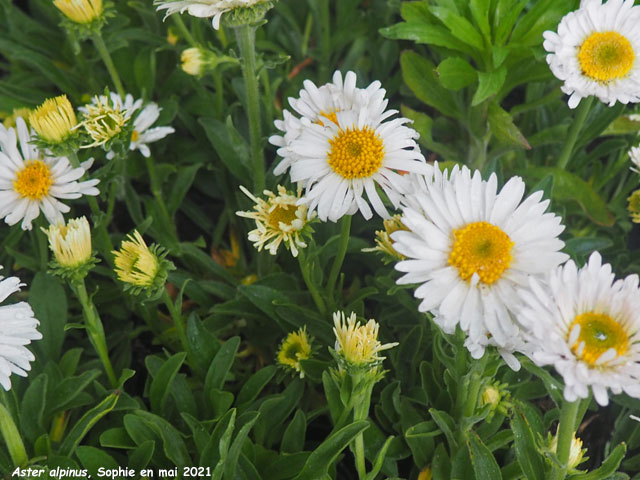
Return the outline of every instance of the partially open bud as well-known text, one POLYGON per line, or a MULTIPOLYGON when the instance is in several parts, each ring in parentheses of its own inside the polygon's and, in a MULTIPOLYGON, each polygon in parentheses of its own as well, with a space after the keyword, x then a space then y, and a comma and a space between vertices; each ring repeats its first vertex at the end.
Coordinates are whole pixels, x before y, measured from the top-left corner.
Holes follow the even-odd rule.
POLYGON ((62 95, 57 97, 48 99, 40 106, 29 114, 29 122, 39 136, 41 140, 54 144, 58 144, 63 142, 73 134, 73 129, 78 124, 74 110, 66 95, 62 95))
POLYGON ((42 229, 47 235, 49 242, 49 246, 54 256, 54 262, 52 262, 53 272, 64 277, 76 277, 83 278, 93 266, 96 262, 92 250, 91 233, 89 224, 85 216, 78 218, 69 220, 67 225, 50 225, 48 229, 42 229))
POLYGON ((70 20, 76 23, 83 24, 88 24, 100 18, 103 12, 103 7, 102 0, 54 0, 53 4, 59 10, 70 20))

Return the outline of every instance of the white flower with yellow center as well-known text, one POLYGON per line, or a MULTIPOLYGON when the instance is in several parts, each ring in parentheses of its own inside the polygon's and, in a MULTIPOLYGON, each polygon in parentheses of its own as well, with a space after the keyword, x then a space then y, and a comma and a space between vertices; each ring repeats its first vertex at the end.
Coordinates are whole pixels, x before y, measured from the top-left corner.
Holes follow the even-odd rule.
POLYGON ((415 141, 418 136, 417 132, 403 125, 410 120, 402 118, 385 121, 388 112, 378 114, 379 108, 371 104, 367 107, 336 112, 334 121, 327 121, 322 125, 312 122, 304 116, 301 120, 304 128, 298 138, 291 143, 290 150, 295 156, 290 167, 290 179, 305 188, 305 195, 298 203, 309 205, 309 212, 317 211, 318 217, 323 221, 329 220, 335 222, 345 215, 352 215, 359 210, 366 220, 372 217, 371 203, 374 211, 384 218, 388 218, 389 214, 377 189, 378 185, 394 207, 398 207, 408 184, 407 180, 401 173, 412 172, 427 174, 432 171, 432 167, 426 163, 415 141), (369 202, 362 197, 365 192, 369 202))
MULTIPOLYGON (((344 81, 340 71, 334 71, 333 81, 319 87, 309 80, 303 82, 304 87, 299 93, 299 98, 288 98, 289 103, 293 109, 299 116, 319 125, 337 121, 336 115, 338 111, 357 109, 371 105, 372 109, 371 115, 381 117, 381 120, 396 113, 394 110, 385 111, 388 102, 385 98, 386 91, 382 89, 380 81, 374 81, 365 89, 356 87, 356 74, 350 70, 345 76, 344 81)), ((274 145, 280 147, 277 152, 283 159, 274 170, 274 174, 279 175, 285 172, 298 156, 293 153, 290 148, 292 142, 298 138, 304 129, 301 119, 285 109, 283 113, 283 120, 275 120, 274 125, 285 134, 271 136, 268 141, 274 145)))
POLYGON ((8 225, 13 225, 22 220, 22 228, 29 231, 32 227, 32 221, 37 218, 41 210, 49 222, 53 224, 64 223, 63 213, 69 212, 70 208, 58 199, 76 199, 84 195, 99 195, 99 190, 95 187, 100 181, 96 179, 78 182, 90 166, 93 160, 86 161, 77 168, 73 168, 66 157, 50 157, 30 144, 31 137, 23 119, 19 117, 16 122, 17 134, 15 129, 0 127, 0 216, 8 225), (18 150, 18 137, 21 149, 18 150))
POLYGON ((634 6, 634 0, 610 0, 602 4, 602 0, 587 0, 582 2, 579 9, 566 15, 559 24, 557 33, 550 31, 544 32, 544 47, 549 53, 547 60, 554 75, 563 82, 562 91, 569 95, 569 108, 575 108, 583 97, 594 96, 611 106, 618 102, 625 104, 640 101, 640 24, 640 6, 634 6))
POLYGON ((131 136, 131 140, 129 146, 129 151, 139 150, 144 157, 149 157, 151 153, 148 144, 155 142, 165 137, 170 134, 176 131, 173 127, 165 126, 150 128, 156 121, 159 117, 161 109, 156 103, 150 102, 139 113, 134 120, 133 125, 134 128, 131 136))
MULTIPOLYGON (((42 334, 35 329, 40 323, 34 316, 33 310, 29 304, 23 301, 16 303, 0 306, 0 385, 7 391, 11 389, 10 375, 13 373, 25 377, 30 369, 30 362, 36 358, 26 347, 33 340, 42 339, 42 334)), ((0 276, 0 302, 4 302, 11 294, 17 292, 22 285, 17 277, 4 278, 0 276)))
POLYGON ((617 395, 623 392, 632 397, 640 398, 640 319, 638 315, 640 304, 639 280, 637 275, 629 275, 623 280, 616 280, 610 264, 602 264, 600 253, 594 252, 585 266, 579 270, 571 260, 551 272, 545 282, 531 278, 529 288, 519 291, 523 303, 518 319, 529 331, 530 356, 539 365, 553 365, 562 376, 565 384, 564 397, 569 402, 588 397, 590 386, 597 402, 603 406, 608 404, 607 388, 617 395))
POLYGON ((219 29, 222 15, 232 10, 239 8, 249 8, 262 3, 265 3, 270 0, 167 0, 155 0, 153 5, 157 5, 157 10, 166 10, 166 16, 176 13, 182 13, 186 11, 189 14, 196 17, 213 17, 212 22, 213 29, 219 29))
POLYGON ((436 163, 433 177, 412 176, 413 191, 404 200, 402 222, 408 230, 392 232, 393 248, 408 259, 396 264, 395 269, 407 273, 398 280, 397 284, 420 284, 414 295, 421 300, 419 311, 435 313, 434 321, 447 333, 453 333, 458 325, 467 334, 466 345, 474 358, 481 358, 487 345, 495 345, 511 368, 518 369, 520 365, 512 353, 522 347, 522 331, 515 318, 518 304, 516 287, 525 284, 530 275, 542 275, 569 258, 559 251, 565 244, 557 237, 564 229, 560 218, 551 213, 544 213, 550 201, 541 201, 543 193, 539 191, 522 200, 526 186, 520 177, 512 177, 497 194, 497 177, 493 173, 486 182, 476 170, 473 175, 467 167, 454 167, 450 175, 441 172, 436 163))
POLYGON ((386 358, 379 355, 380 352, 397 346, 397 342, 382 344, 378 339, 379 324, 371 318, 364 326, 358 321, 353 311, 347 319, 343 311, 333 313, 334 327, 333 331, 336 337, 335 350, 336 354, 343 358, 347 364, 358 367, 378 364, 386 358))
POLYGON ((277 186, 278 194, 265 189, 263 193, 268 199, 257 198, 241 185, 240 190, 255 202, 254 211, 239 211, 235 213, 239 216, 255 220, 257 228, 249 232, 248 239, 254 243, 254 247, 261 251, 265 246, 271 255, 276 255, 278 248, 282 243, 296 258, 298 254, 298 249, 307 247, 304 237, 309 235, 313 232, 309 224, 309 219, 314 218, 313 214, 308 218, 306 205, 297 205, 300 197, 289 193, 284 186, 277 186))

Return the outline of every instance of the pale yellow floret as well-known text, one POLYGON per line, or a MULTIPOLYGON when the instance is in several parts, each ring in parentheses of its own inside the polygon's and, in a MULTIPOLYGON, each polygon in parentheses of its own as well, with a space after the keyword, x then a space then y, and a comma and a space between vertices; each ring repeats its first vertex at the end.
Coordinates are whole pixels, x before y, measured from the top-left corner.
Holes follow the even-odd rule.
POLYGON ((297 331, 289 333, 289 334, 282 343, 277 355, 277 361, 283 366, 291 368, 300 373, 302 378, 304 375, 300 361, 305 360, 311 357, 311 347, 309 339, 306 332, 306 328, 304 327, 297 331))
POLYGON ((87 148, 99 146, 104 144, 118 135, 122 130, 129 120, 125 112, 118 107, 112 105, 108 99, 96 97, 93 104, 86 104, 87 113, 84 114, 82 125, 83 125, 88 135, 95 141, 89 145, 84 146, 81 148, 87 148))
MULTIPOLYGON (((572 438, 569 457, 567 464, 568 471, 575 469, 582 461, 585 450, 581 449, 583 444, 581 439, 576 437, 574 432, 572 438)), ((556 434, 551 440, 550 449, 553 453, 557 453, 557 448, 558 438, 556 434)))
POLYGON ((432 480, 432 472, 431 468, 428 466, 421 470, 417 480, 432 480))
POLYGON ((336 337, 335 352, 345 360, 347 364, 354 366, 363 366, 380 363, 385 357, 379 356, 379 352, 386 350, 398 345, 398 343, 381 344, 378 340, 378 335, 379 325, 375 320, 371 319, 363 326, 357 321, 355 313, 351 313, 348 319, 345 316, 344 312, 337 312, 333 314, 334 324, 334 333, 336 337))
POLYGON ((69 137, 77 123, 76 115, 71 104, 65 94, 57 97, 48 99, 40 106, 29 115, 29 122, 41 139, 53 143, 60 143, 69 137))
POLYGON ((384 230, 377 231, 375 232, 376 236, 375 240, 376 246, 371 248, 365 248, 361 250, 364 252, 379 252, 384 254, 387 258, 387 260, 404 260, 405 256, 396 251, 390 236, 394 231, 407 231, 406 226, 402 223, 400 214, 396 214, 390 218, 383 220, 384 230))
POLYGON ((32 111, 30 108, 24 107, 19 108, 13 109, 12 113, 7 115, 6 114, 2 116, 3 122, 4 127, 9 128, 16 128, 16 118, 21 117, 27 122, 32 111))
POLYGON ((640 223, 640 190, 636 190, 627 198, 628 204, 627 209, 631 218, 634 223, 640 223))
POLYGON ((68 19, 76 23, 83 24, 88 24, 99 18, 103 12, 103 7, 102 0, 54 0, 53 3, 68 19))
POLYGON ((456 267, 461 278, 466 281, 471 281, 472 277, 477 274, 480 282, 490 285, 497 281, 511 264, 512 258, 511 251, 514 244, 506 233, 498 227, 487 222, 474 222, 453 231, 454 241, 448 260, 449 264, 456 267))
POLYGON ((205 57, 201 49, 196 47, 192 47, 184 50, 181 54, 181 67, 184 72, 190 75, 197 76, 202 75, 205 63, 205 57))
POLYGON ((267 190, 263 192, 267 199, 257 198, 241 185, 240 189, 251 199, 255 202, 254 211, 237 211, 236 215, 255 220, 257 228, 249 232, 248 239, 253 242, 255 247, 260 251, 265 247, 272 255, 276 254, 280 244, 284 244, 291 252, 295 258, 298 254, 298 248, 306 248, 307 245, 303 239, 304 234, 308 231, 307 226, 309 222, 307 212, 309 208, 305 205, 296 205, 301 196, 291 194, 282 186, 277 187, 278 194, 267 190))
POLYGON ((594 80, 605 83, 624 77, 628 74, 634 65, 635 55, 630 41, 622 35, 614 31, 606 32, 594 32, 584 41, 579 50, 578 55, 578 59, 584 74, 594 80))
POLYGON ((89 223, 84 216, 76 219, 72 219, 65 225, 50 225, 48 229, 42 229, 47 234, 50 248, 53 253, 57 263, 62 267, 73 268, 86 264, 92 258, 92 250, 91 233, 89 223))
POLYGON ((113 251, 115 267, 115 272, 120 280, 131 285, 139 287, 149 287, 153 285, 155 279, 159 269, 159 258, 151 251, 138 231, 136 230, 132 234, 128 235, 128 239, 123 241, 120 250, 113 251))

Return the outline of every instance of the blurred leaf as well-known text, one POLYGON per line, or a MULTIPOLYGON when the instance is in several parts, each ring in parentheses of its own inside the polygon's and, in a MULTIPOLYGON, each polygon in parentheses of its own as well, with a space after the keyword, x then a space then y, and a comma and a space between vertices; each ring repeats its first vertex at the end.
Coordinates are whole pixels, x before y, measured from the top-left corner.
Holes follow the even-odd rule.
POLYGON ((444 7, 431 7, 429 11, 441 21, 442 21, 454 36, 463 42, 481 51, 484 49, 484 43, 481 35, 467 19, 444 7))
POLYGON ((476 480, 497 480, 502 478, 500 468, 491 452, 486 446, 475 432, 471 431, 467 433, 467 446, 475 474, 476 480))
POLYGON ((531 149, 531 147, 522 133, 514 123, 511 115, 494 102, 489 104, 488 111, 488 118, 489 126, 491 131, 499 141, 512 145, 515 145, 527 149, 531 149))
POLYGON ((222 389, 223 386, 228 373, 234 361, 240 342, 240 337, 235 336, 226 341, 220 348, 210 365, 205 379, 204 390, 205 392, 209 392, 214 389, 222 389))
POLYGON ((503 65, 503 66, 492 72, 487 73, 483 72, 478 72, 479 80, 479 84, 472 100, 472 106, 476 106, 498 93, 502 87, 505 81, 507 72, 507 68, 503 65))
POLYGON ((35 318, 40 321, 39 330, 42 334, 42 339, 34 343, 34 347, 42 351, 46 360, 55 362, 59 359, 65 333, 64 329, 67 319, 67 302, 65 290, 57 278, 51 275, 41 272, 37 272, 30 285, 29 296, 29 303, 33 309, 35 318))
POLYGON ((305 439, 307 424, 307 420, 303 410, 298 409, 286 429, 283 435, 280 450, 283 453, 296 453, 301 451, 305 443, 305 439))
POLYGON ((448 57, 439 64, 437 68, 438 77, 443 86, 448 89, 456 91, 472 84, 477 81, 478 75, 475 69, 464 59, 457 57, 448 57))
POLYGON ((267 385, 276 373, 277 367, 273 365, 268 365, 259 370, 249 377, 249 379, 245 381, 243 386, 238 394, 236 404, 239 406, 247 405, 254 401, 260 393, 267 385))
POLYGON ((404 81, 418 99, 431 106, 437 109, 444 114, 456 118, 460 116, 460 111, 451 92, 439 86, 439 83, 435 74, 435 67, 428 59, 410 51, 404 51, 400 59, 404 81))
POLYGON ((120 465, 115 459, 101 449, 89 446, 79 446, 75 452, 83 467, 87 469, 90 476, 100 479, 101 475, 98 475, 98 471, 101 467, 104 469, 118 469, 120 465))

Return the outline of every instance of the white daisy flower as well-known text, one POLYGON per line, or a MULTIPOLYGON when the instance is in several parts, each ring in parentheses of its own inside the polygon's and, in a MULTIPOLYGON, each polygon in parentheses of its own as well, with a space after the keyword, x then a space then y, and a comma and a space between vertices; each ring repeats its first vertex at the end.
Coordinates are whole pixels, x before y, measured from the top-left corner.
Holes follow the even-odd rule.
POLYGON ((156 103, 150 102, 141 111, 134 120, 134 129, 131 136, 131 141, 129 147, 129 151, 139 150, 144 157, 150 157, 150 150, 147 144, 155 142, 165 137, 170 134, 175 132, 174 127, 166 126, 150 128, 159 117, 161 109, 156 103))
POLYGON ((522 201, 525 185, 520 177, 512 177, 497 194, 497 176, 493 173, 487 181, 482 180, 480 171, 471 172, 467 167, 454 168, 450 174, 440 172, 436 165, 433 177, 412 176, 414 191, 404 199, 402 222, 408 231, 397 231, 391 234, 394 249, 408 259, 396 264, 396 269, 407 274, 397 280, 398 285, 420 283, 414 295, 421 300, 419 311, 435 313, 434 321, 447 333, 453 333, 458 325, 468 335, 465 344, 474 358, 481 358, 487 345, 494 345, 514 371, 520 367, 512 352, 522 348, 522 331, 515 318, 518 304, 516 287, 526 285, 529 276, 543 274, 568 259, 567 255, 558 251, 565 245, 557 236, 565 229, 560 218, 552 213, 544 213, 550 201, 541 201, 543 193, 539 190, 522 201))
POLYGON ((67 157, 52 157, 29 143, 31 136, 23 119, 19 117, 16 122, 16 129, 0 127, 0 216, 8 225, 13 225, 22 220, 22 228, 29 231, 32 227, 32 221, 39 216, 40 209, 51 224, 64 223, 63 213, 67 213, 71 209, 58 199, 76 199, 84 195, 98 195, 99 191, 95 186, 99 183, 97 179, 78 182, 92 164, 93 159, 83 162, 79 168, 73 168, 67 157), (21 146, 18 151, 18 138, 21 146))
MULTIPOLYGON (((25 377, 30 369, 30 362, 36 358, 26 347, 33 340, 41 339, 43 335, 35 329, 39 324, 38 320, 34 318, 34 314, 30 305, 26 301, 13 304, 0 306, 0 385, 7 391, 11 389, 10 375, 14 373, 25 377)), ((4 278, 0 276, 0 303, 5 301, 9 295, 20 290, 23 285, 17 277, 4 278)))
POLYGON ((609 0, 603 4, 601 0, 584 0, 579 9, 566 15, 559 24, 557 33, 550 31, 544 32, 544 47, 549 53, 547 60, 554 75, 563 82, 562 91, 569 95, 569 108, 575 108, 583 97, 594 96, 611 106, 618 102, 625 104, 640 101, 640 24, 640 6, 634 6, 634 0, 609 0))
POLYGON ((579 398, 588 398, 590 386, 596 400, 602 407, 608 403, 607 388, 615 394, 624 393, 640 399, 640 319, 638 315, 640 303, 639 277, 634 274, 616 282, 610 264, 603 265, 600 254, 596 251, 590 256, 588 264, 578 270, 573 260, 553 270, 544 282, 531 278, 529 288, 518 291, 523 304, 518 318, 530 333, 530 356, 539 365, 553 365, 562 376, 565 384, 564 398, 571 402, 579 398))
MULTIPOLYGON (((380 81, 374 81, 366 89, 356 88, 356 74, 350 70, 345 76, 344 81, 340 71, 334 71, 333 81, 319 87, 309 80, 303 82, 304 87, 299 93, 299 98, 288 98, 289 103, 297 114, 313 123, 323 125, 327 122, 337 122, 336 112, 371 106, 371 115, 382 120, 397 113, 396 109, 384 112, 388 102, 385 98, 386 91, 382 89, 380 81)), ((305 128, 300 119, 285 109, 283 113, 283 120, 275 120, 275 126, 285 134, 269 137, 269 142, 274 145, 280 147, 277 152, 283 159, 274 170, 275 176, 284 173, 298 156, 293 153, 290 148, 293 141, 297 139, 305 128)))
POLYGON ((629 152, 629 156, 632 162, 635 166, 637 168, 631 167, 631 169, 635 172, 640 174, 640 170, 638 170, 640 167, 640 146, 636 147, 632 147, 629 152))
POLYGON ((186 11, 191 15, 197 17, 213 17, 212 22, 213 29, 219 29, 222 15, 225 13, 238 8, 249 8, 258 4, 265 3, 270 0, 172 0, 166 1, 160 0, 156 0, 153 5, 157 5, 157 10, 166 10, 165 17, 175 13, 183 13, 186 11))

